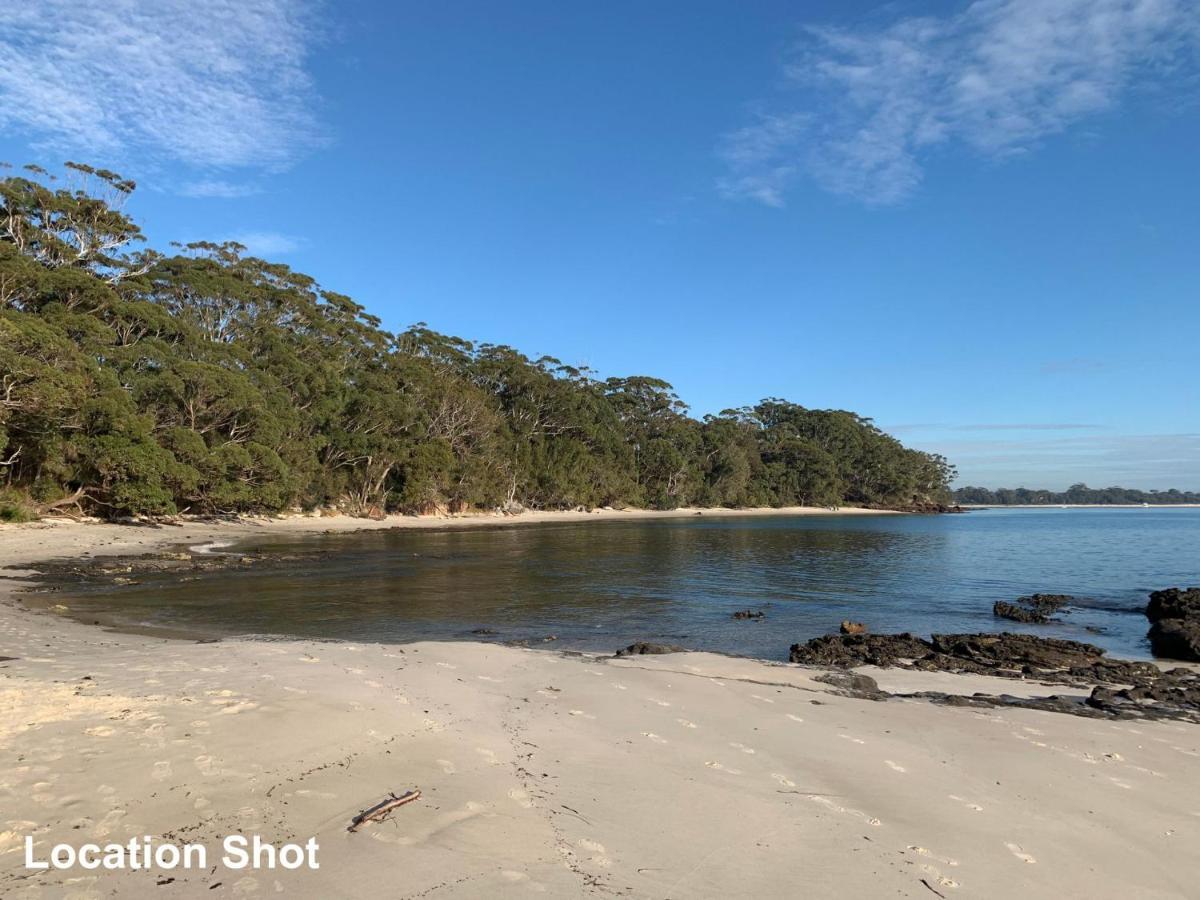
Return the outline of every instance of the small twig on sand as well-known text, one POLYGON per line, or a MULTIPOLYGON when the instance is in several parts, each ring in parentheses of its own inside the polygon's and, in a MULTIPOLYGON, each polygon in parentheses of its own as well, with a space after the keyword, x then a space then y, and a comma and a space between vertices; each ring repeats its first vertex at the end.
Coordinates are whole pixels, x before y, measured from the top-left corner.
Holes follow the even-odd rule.
POLYGON ((926 879, 923 878, 919 880, 923 885, 936 895, 939 897, 945 898, 945 895, 941 893, 931 886, 926 879))
POLYGON ((347 830, 354 833, 365 823, 383 821, 394 809, 420 798, 420 790, 410 790, 399 796, 392 793, 385 799, 371 807, 361 812, 353 818, 347 830))

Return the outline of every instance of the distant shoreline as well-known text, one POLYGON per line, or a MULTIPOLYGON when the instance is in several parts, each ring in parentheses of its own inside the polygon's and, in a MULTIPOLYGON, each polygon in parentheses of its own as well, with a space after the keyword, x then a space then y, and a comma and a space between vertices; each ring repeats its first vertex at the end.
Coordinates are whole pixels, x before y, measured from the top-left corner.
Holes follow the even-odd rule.
POLYGON ((1099 509, 1114 508, 1127 508, 1131 509, 1146 508, 1160 509, 1183 508, 1200 508, 1200 504, 1194 503, 1148 504, 1137 503, 1123 504, 1071 504, 1047 503, 1025 504, 979 504, 961 503, 957 505, 964 509, 999 509, 1022 508, 1043 508, 1047 509, 1062 508, 1074 509, 1081 508, 1094 508, 1099 509))

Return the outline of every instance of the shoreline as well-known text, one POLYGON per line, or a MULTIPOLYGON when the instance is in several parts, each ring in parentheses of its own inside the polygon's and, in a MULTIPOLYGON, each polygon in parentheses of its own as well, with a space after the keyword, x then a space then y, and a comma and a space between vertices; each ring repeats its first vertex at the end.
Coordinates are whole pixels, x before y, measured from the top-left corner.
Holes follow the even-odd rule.
MULTIPOLYGON (((109 631, 0 602, 0 894, 13 897, 82 896, 243 897, 281 892, 301 896, 505 898, 624 895, 633 897, 922 896, 1187 896, 1200 874, 1200 818, 1189 799, 1200 794, 1200 726, 1175 722, 1092 719, 1041 710, 937 704, 918 696, 931 690, 1034 697, 1087 695, 1083 689, 989 676, 860 668, 893 696, 866 700, 823 669, 697 652, 627 658, 470 642, 422 642, 392 645, 346 641, 228 639, 205 644, 109 631), (27 871, 23 864, 27 836, 40 859, 57 843, 124 842, 140 835, 208 846, 216 867, 204 870, 27 871), (237 832, 275 843, 317 841, 320 869, 233 870, 219 863, 222 839, 237 832), (348 833, 350 819, 382 798, 410 790, 422 795, 385 821, 348 833)), ((305 518, 171 527, 44 523, 0 528, 4 563, 148 552, 197 539, 396 527, 393 522, 305 518)), ((23 585, 19 570, 6 570, 0 597, 23 585)), ((446 520, 421 520, 419 527, 446 527, 446 520)), ((471 525, 523 524, 487 518, 471 525)))
POLYGON ((588 512, 562 511, 528 511, 515 515, 489 513, 421 516, 393 514, 380 519, 300 514, 269 516, 244 516, 221 521, 206 517, 179 517, 171 522, 123 523, 50 517, 27 523, 0 523, 0 545, 5 566, 42 562, 68 555, 113 555, 160 550, 189 541, 208 543, 220 541, 234 542, 260 535, 327 534, 396 529, 405 530, 505 527, 699 517, 724 518, 805 516, 912 515, 917 513, 847 507, 832 510, 822 507, 800 507, 735 509, 690 507, 673 510, 605 509, 588 512), (54 529, 54 539, 49 542, 41 532, 54 529), (51 542, 57 549, 48 549, 51 542))

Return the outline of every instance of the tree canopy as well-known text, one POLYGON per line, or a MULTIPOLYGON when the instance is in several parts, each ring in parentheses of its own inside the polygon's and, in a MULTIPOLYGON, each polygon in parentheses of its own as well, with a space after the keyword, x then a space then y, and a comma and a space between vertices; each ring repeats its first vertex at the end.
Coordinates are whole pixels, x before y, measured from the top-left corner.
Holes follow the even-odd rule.
POLYGON ((954 499, 957 503, 973 505, 1051 505, 1074 504, 1100 505, 1139 504, 1200 504, 1200 492, 1182 491, 1176 489, 1148 491, 1122 487, 1092 488, 1082 483, 1071 485, 1066 491, 1052 491, 1043 489, 1007 488, 991 489, 973 486, 962 487, 954 491, 954 499))
POLYGON ((606 379, 548 356, 533 359, 511 348, 442 335, 421 323, 391 335, 360 304, 283 265, 254 257, 236 243, 195 242, 164 253, 144 248, 143 234, 122 208, 136 186, 114 173, 69 162, 67 184, 36 166, 0 180, 0 512, 71 507, 106 516, 252 512, 333 506, 354 514, 524 505, 530 508, 836 505, 924 508, 947 502, 953 469, 942 457, 906 448, 854 412, 810 409, 776 398, 701 419, 692 417, 669 383, 649 375, 606 379))

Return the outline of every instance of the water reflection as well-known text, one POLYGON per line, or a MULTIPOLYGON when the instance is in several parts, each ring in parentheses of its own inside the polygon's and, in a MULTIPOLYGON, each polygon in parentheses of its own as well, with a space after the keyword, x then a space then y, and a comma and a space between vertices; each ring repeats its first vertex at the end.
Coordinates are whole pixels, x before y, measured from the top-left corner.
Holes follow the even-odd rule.
POLYGON ((389 641, 465 637, 475 628, 495 628, 501 640, 558 635, 560 646, 612 649, 635 638, 676 640, 691 646, 782 659, 790 643, 835 629, 843 617, 867 621, 875 631, 994 630, 991 602, 1038 590, 1088 596, 1088 608, 1071 613, 1066 623, 1039 632, 1096 641, 1123 655, 1144 655, 1145 620, 1127 611, 1141 606, 1148 589, 1198 581, 1196 548, 1200 547, 1200 510, 1020 510, 943 517, 727 518, 708 516, 688 519, 439 531, 404 531, 257 541, 243 550, 300 556, 180 582, 174 575, 148 579, 139 585, 89 592, 71 604, 115 615, 125 621, 219 631, 389 641), (764 622, 733 622, 730 613, 748 607, 767 610, 764 622))

